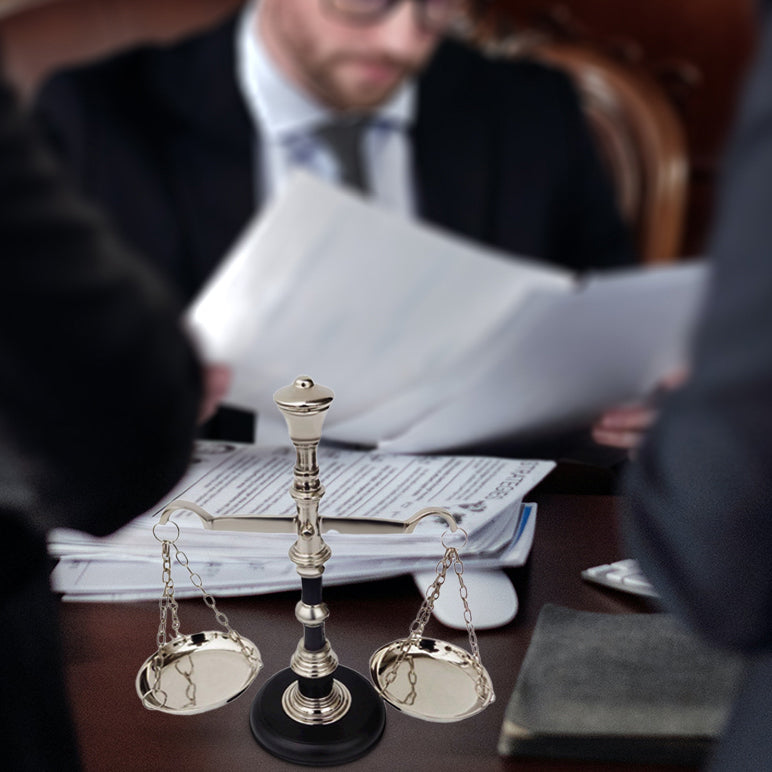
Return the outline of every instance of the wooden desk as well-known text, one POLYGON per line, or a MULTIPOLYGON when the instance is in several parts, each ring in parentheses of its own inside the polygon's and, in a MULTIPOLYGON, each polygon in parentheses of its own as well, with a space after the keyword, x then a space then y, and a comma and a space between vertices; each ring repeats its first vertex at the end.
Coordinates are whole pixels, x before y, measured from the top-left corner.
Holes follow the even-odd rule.
MULTIPOLYGON (((303 631, 293 615, 299 592, 219 601, 219 605, 237 630, 257 643, 264 661, 264 670, 248 691, 233 703, 212 712, 183 718, 144 710, 135 692, 134 679, 139 666, 154 649, 158 617, 157 604, 62 604, 62 615, 66 664, 85 770, 210 772, 214 770, 299 769, 267 754, 252 738, 248 721, 250 703, 268 676, 286 667, 303 631)), ((625 765, 498 758, 496 748, 502 717, 541 606, 548 602, 589 610, 619 613, 649 610, 644 600, 587 584, 579 576, 580 569, 625 557, 620 550, 612 496, 543 495, 536 497, 539 504, 535 541, 528 566, 512 572, 521 603, 517 618, 504 629, 479 632, 481 655, 498 695, 495 703, 476 717, 454 724, 434 724, 410 718, 387 705, 387 725, 381 741, 367 757, 337 769, 358 770, 503 770, 622 770, 625 765)), ((409 577, 325 590, 331 614, 327 627, 328 638, 343 664, 367 675, 369 655, 382 644, 405 635, 421 601, 409 577)), ((181 601, 180 612, 183 633, 218 628, 210 612, 201 601, 181 601)), ((426 633, 468 647, 466 634, 431 622, 426 633)), ((470 604, 474 615, 474 587, 470 585, 470 604)))

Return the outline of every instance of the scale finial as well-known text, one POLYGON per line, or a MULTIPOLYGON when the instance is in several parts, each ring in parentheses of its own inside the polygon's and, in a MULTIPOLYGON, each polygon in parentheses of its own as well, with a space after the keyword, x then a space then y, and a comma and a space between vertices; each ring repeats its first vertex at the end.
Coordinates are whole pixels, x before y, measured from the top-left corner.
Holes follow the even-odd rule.
POLYGON ((309 376, 301 375, 296 378, 293 383, 276 391, 273 399, 286 421, 290 438, 293 442, 316 443, 320 441, 326 412, 333 400, 334 394, 332 390, 324 386, 316 384, 309 376))

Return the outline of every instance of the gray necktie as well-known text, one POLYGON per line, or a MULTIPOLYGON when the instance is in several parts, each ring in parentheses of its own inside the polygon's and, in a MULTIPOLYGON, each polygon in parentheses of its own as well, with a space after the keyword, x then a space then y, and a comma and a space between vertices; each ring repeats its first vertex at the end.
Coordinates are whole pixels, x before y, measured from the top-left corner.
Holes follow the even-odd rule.
POLYGON ((368 124, 364 118, 350 120, 340 120, 323 125, 315 131, 316 136, 327 146, 334 155, 339 165, 341 183, 358 190, 366 195, 369 191, 367 174, 363 164, 362 148, 363 136, 368 124))

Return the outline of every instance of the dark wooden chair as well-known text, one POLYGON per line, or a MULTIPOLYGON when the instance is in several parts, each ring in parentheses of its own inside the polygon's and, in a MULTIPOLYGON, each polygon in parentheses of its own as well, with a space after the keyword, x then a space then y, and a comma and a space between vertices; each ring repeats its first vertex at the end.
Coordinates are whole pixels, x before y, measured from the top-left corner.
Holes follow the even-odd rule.
POLYGON ((646 75, 597 52, 579 45, 554 43, 541 46, 533 53, 539 58, 567 70, 575 81, 589 122, 595 133, 600 150, 614 179, 620 210, 636 232, 642 262, 647 263, 669 262, 680 257, 688 190, 688 154, 684 130, 678 114, 661 87, 646 75))
POLYGON ((685 132, 680 116, 664 89, 643 70, 616 59, 593 46, 574 41, 559 41, 538 33, 530 34, 526 31, 505 39, 483 44, 493 56, 526 56, 563 69, 571 76, 577 88, 588 120, 615 185, 619 208, 635 233, 642 263, 658 263, 674 261, 680 257, 685 223, 689 180, 689 158, 685 132))

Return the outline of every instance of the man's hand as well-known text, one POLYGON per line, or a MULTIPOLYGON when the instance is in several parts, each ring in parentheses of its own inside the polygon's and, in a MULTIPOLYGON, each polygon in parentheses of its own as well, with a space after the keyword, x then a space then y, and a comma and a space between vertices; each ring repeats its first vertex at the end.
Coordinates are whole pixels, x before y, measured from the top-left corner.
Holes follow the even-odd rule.
POLYGON ((224 365, 206 365, 203 370, 203 380, 204 392, 198 418, 199 423, 204 423, 215 413, 220 403, 227 393, 231 382, 231 371, 229 367, 224 365))
POLYGON ((617 448, 626 449, 632 457, 642 442, 646 432, 658 417, 657 396, 676 388, 685 382, 688 372, 684 369, 672 373, 661 381, 651 398, 642 402, 619 406, 606 411, 592 427, 592 438, 599 444, 617 448))
POLYGON ((599 444, 617 448, 625 449, 632 453, 638 448, 642 441, 645 433, 657 417, 658 411, 648 403, 643 403, 625 405, 611 409, 604 413, 592 427, 592 437, 599 444))

